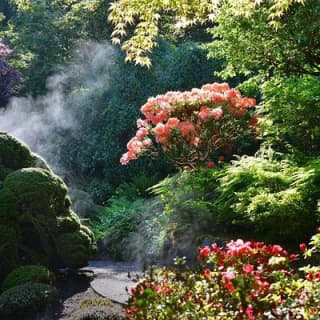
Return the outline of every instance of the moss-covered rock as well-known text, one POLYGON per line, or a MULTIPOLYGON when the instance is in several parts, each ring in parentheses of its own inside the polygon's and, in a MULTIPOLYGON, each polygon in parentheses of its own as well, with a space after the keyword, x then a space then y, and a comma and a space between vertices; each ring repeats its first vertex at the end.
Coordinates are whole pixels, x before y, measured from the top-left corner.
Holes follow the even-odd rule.
MULTIPOLYGON (((54 174, 45 161, 40 157, 32 153, 27 146, 7 134, 0 132, 0 224, 5 230, 8 225, 12 230, 11 234, 16 234, 10 245, 15 247, 17 254, 14 258, 9 255, 10 259, 1 266, 1 270, 9 271, 20 264, 42 264, 52 269, 64 267, 70 267, 74 268, 86 265, 95 247, 95 240, 91 231, 82 225, 79 218, 71 209, 71 202, 67 192, 67 187, 59 176, 54 174), (9 260, 15 261, 18 263, 9 263, 9 260)), ((0 250, 4 251, 11 246, 0 236, 0 250)), ((0 278, 5 274, 0 271, 0 278)))
POLYGON ((19 262, 18 235, 17 231, 12 227, 8 225, 0 224, 0 258, 1 256, 0 263, 0 278, 6 274, 17 266, 19 262))
POLYGON ((4 132, 0 132, 0 165, 5 168, 16 169, 28 167, 32 164, 31 152, 27 145, 16 139, 4 132))
POLYGON ((9 320, 24 319, 27 315, 34 314, 42 309, 48 305, 52 304, 56 302, 58 297, 57 290, 53 287, 49 285, 40 283, 33 283, 29 282, 22 285, 16 286, 2 293, 0 297, 0 310, 1 320, 9 320))
POLYGON ((68 214, 68 212, 64 202, 67 192, 67 188, 63 181, 60 178, 49 171, 39 168, 26 168, 17 170, 7 176, 3 183, 3 190, 9 190, 15 193, 18 199, 18 209, 22 215, 30 212, 34 215, 43 215, 44 210, 50 215, 54 216, 59 215, 68 214), (23 206, 23 210, 21 210, 21 206, 23 206))
POLYGON ((58 221, 58 228, 59 232, 64 233, 73 232, 79 230, 80 230, 81 223, 79 218, 72 210, 70 214, 71 215, 57 217, 58 221))
POLYGON ((8 274, 2 284, 1 288, 2 292, 14 287, 24 284, 28 282, 38 283, 51 284, 53 280, 53 275, 46 267, 39 265, 25 265, 27 266, 22 266, 15 269, 8 274))
POLYGON ((70 233, 64 233, 60 235, 56 238, 56 245, 58 252, 58 256, 60 257, 62 265, 72 268, 86 265, 88 260, 94 252, 96 248, 92 245, 93 241, 93 233, 87 228, 83 226, 77 231, 70 233))

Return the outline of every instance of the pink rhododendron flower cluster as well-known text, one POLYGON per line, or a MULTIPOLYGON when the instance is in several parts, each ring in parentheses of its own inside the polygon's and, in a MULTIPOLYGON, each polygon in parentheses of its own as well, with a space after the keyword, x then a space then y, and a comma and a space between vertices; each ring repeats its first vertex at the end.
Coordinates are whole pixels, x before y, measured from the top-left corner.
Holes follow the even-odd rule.
POLYGON ((120 163, 126 164, 153 149, 156 143, 160 145, 177 167, 196 167, 206 162, 214 153, 216 157, 231 153, 235 148, 234 144, 237 138, 255 134, 258 118, 248 111, 256 105, 255 99, 243 97, 238 90, 231 89, 227 83, 204 84, 201 89, 195 89, 185 92, 175 91, 149 98, 145 104, 141 107, 141 111, 145 118, 137 121, 138 130, 135 136, 129 142, 127 146, 128 151, 121 158, 120 163))

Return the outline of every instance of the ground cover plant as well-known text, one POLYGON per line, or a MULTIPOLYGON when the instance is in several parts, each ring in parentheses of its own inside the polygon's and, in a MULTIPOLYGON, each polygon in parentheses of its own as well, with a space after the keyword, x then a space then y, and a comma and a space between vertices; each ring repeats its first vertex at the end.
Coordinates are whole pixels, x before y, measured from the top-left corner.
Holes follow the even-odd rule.
MULTIPOLYGON (((231 241, 221 248, 215 243, 211 246, 200 247, 198 256, 199 268, 195 270, 185 268, 183 258, 176 258, 176 268, 151 269, 147 276, 139 281, 136 287, 132 289, 126 312, 128 319, 241 319, 245 320, 272 319, 317 319, 320 311, 320 266, 309 266, 300 269, 294 266, 299 258, 299 254, 290 254, 279 245, 267 245, 261 242, 239 240, 231 241)), ((312 237, 310 249, 304 243, 300 245, 300 249, 305 256, 316 253, 319 249, 320 232, 312 237)))

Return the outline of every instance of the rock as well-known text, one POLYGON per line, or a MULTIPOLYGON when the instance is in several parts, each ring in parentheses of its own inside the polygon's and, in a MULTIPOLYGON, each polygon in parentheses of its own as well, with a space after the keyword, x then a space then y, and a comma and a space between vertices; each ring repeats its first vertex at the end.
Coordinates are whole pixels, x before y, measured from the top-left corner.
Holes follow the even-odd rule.
POLYGON ((6 258, 0 262, 0 278, 13 268, 23 264, 36 264, 40 263, 51 269, 65 268, 78 268, 86 265, 96 248, 95 240, 91 231, 81 223, 80 219, 71 209, 71 201, 68 195, 67 187, 60 177, 54 174, 45 161, 37 155, 32 153, 26 145, 5 133, 0 133, 0 256, 6 258))

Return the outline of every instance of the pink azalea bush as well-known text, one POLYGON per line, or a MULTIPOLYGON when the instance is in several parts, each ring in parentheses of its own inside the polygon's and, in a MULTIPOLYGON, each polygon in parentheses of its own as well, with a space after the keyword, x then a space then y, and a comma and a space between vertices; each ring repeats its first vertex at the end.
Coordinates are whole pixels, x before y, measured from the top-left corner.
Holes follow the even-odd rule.
MULTIPOLYGON (((174 269, 164 268, 157 270, 152 270, 145 278, 140 280, 131 293, 126 311, 127 319, 210 319, 214 320, 239 319, 257 320, 268 319, 288 319, 292 320, 305 319, 319 319, 320 309, 320 267, 293 268, 292 262, 298 260, 299 254, 290 254, 279 245, 268 245, 261 242, 237 240, 228 242, 224 248, 220 248, 217 244, 200 248, 198 258, 200 265, 198 271, 178 268, 174 269)), ((313 248, 309 250, 305 244, 301 248, 305 255, 320 249, 320 232, 313 239, 313 248)))
POLYGON ((185 92, 171 92, 151 98, 140 108, 145 119, 137 119, 137 125, 138 129, 135 136, 127 143, 127 151, 121 158, 120 162, 125 165, 130 161, 136 159, 149 151, 154 151, 155 144, 159 144, 176 166, 183 168, 187 167, 194 168, 205 163, 214 153, 216 157, 238 151, 235 143, 237 139, 254 135, 256 131, 257 117, 248 111, 256 105, 255 99, 243 97, 238 90, 230 88, 227 83, 204 84, 201 89, 195 89, 185 92))

